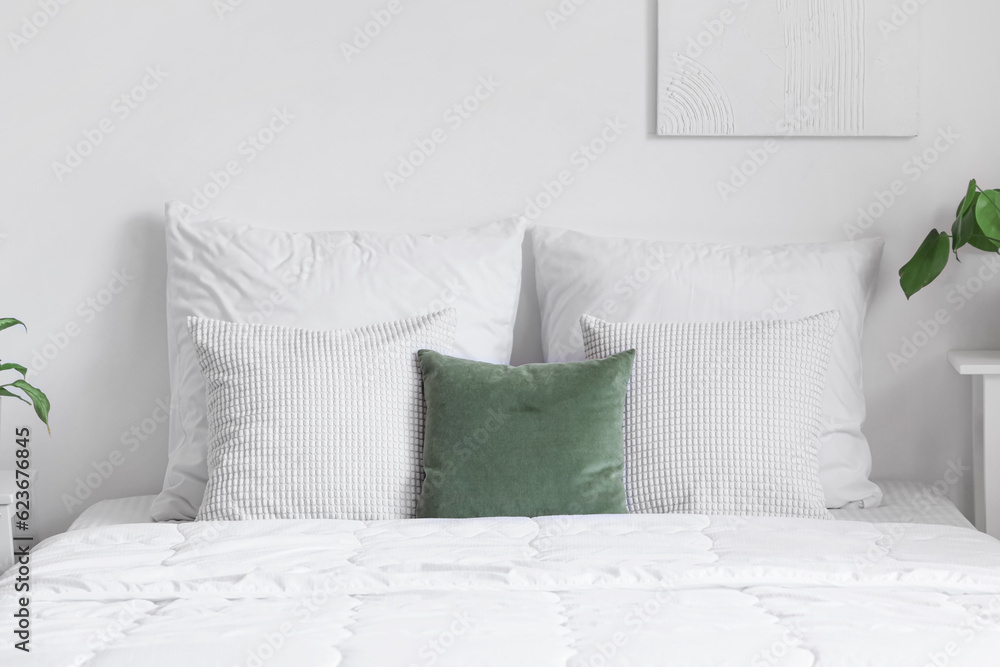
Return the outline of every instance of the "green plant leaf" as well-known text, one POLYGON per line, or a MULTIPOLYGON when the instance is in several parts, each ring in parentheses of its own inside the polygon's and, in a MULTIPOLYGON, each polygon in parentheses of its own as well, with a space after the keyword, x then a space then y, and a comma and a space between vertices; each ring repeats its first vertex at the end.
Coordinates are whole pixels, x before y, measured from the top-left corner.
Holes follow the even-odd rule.
POLYGON ((1000 191, 995 190, 983 191, 978 198, 975 209, 975 215, 978 225, 984 236, 994 239, 1000 239, 1000 191))
POLYGON ((47 427, 51 433, 48 422, 50 406, 49 400, 44 393, 24 380, 18 380, 10 384, 15 387, 23 391, 31 400, 36 413, 39 418, 47 427))
POLYGON ((23 326, 26 330, 26 325, 22 322, 14 318, 0 318, 0 331, 18 325, 23 326))
POLYGON ((956 218, 952 227, 952 249, 956 254, 959 249, 969 243, 977 228, 976 213, 976 205, 979 195, 977 182, 974 178, 970 183, 966 194, 956 210, 956 218))
MULTIPOLYGON (((966 209, 963 201, 963 206, 959 208, 962 212, 953 225, 952 230, 952 250, 957 253, 959 249, 969 243, 973 236, 979 229, 977 222, 977 216, 975 207, 966 209)), ((978 198, 979 194, 975 193, 974 201, 978 198)))
POLYGON ((948 235, 934 229, 927 236, 911 260, 899 270, 901 288, 908 299, 935 280, 941 274, 948 262, 950 254, 950 241, 948 235))
POLYGON ((11 370, 17 370, 25 379, 27 372, 27 368, 19 364, 12 362, 0 364, 0 371, 11 370))
POLYGON ((978 193, 978 185, 976 180, 972 179, 969 184, 965 198, 960 206, 957 217, 961 218, 969 211, 974 209, 976 200, 978 193))
POLYGON ((978 226, 969 241, 969 245, 984 252, 995 253, 1000 249, 1000 244, 985 236, 978 226))
POLYGON ((22 401, 31 406, 31 403, 23 397, 17 394, 11 392, 3 387, 0 387, 0 397, 8 397, 15 398, 22 401))

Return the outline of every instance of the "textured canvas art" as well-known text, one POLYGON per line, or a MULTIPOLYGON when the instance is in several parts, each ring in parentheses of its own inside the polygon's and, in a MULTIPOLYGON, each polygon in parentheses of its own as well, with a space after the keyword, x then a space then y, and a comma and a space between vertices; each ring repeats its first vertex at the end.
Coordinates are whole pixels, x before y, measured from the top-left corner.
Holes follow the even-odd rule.
POLYGON ((915 136, 918 132, 919 75, 917 14, 902 13, 896 0, 659 0, 658 134, 663 135, 724 136, 915 136))

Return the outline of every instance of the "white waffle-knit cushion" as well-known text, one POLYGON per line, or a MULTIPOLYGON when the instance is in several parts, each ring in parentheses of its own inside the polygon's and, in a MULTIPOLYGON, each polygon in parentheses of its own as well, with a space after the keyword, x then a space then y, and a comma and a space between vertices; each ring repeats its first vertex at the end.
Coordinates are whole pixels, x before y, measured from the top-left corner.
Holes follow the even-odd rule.
POLYGON ((832 339, 840 317, 833 311, 798 320, 673 324, 611 323, 586 315, 581 322, 587 359, 597 359, 635 348, 636 358, 625 414, 625 478, 629 509, 633 513, 678 513, 829 518, 818 470, 820 414, 832 339))
POLYGON ((863 387, 862 344, 865 316, 876 284, 883 245, 881 239, 861 239, 852 242, 754 247, 711 244, 682 244, 632 239, 601 238, 566 230, 536 227, 532 233, 546 362, 584 359, 579 320, 584 313, 618 322, 713 322, 764 319, 797 319, 832 310, 839 312, 841 322, 833 341, 821 426, 820 473, 828 508, 838 508, 857 501, 868 507, 877 507, 883 494, 869 478, 873 459, 862 428, 867 414, 863 387))
POLYGON ((369 520, 413 518, 420 489, 424 409, 417 350, 426 348, 449 353, 457 323, 454 309, 417 318, 351 330, 323 332, 189 318, 188 326, 206 382, 209 431, 208 481, 198 520, 299 519, 336 519, 369 520))

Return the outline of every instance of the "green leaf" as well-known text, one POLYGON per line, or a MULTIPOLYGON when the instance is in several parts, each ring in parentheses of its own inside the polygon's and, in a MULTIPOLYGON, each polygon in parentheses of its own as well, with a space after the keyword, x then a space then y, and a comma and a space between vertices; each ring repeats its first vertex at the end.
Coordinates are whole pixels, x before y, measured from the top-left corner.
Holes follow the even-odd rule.
POLYGON ((934 229, 927 236, 911 260, 899 270, 901 288, 908 299, 935 280, 941 274, 948 262, 950 253, 950 243, 948 235, 934 229))
POLYGON ((27 372, 27 368, 19 364, 12 362, 0 364, 0 371, 11 370, 17 370, 25 379, 27 372))
POLYGON ((10 397, 18 399, 27 404, 31 405, 31 403, 27 400, 21 396, 13 393, 3 387, 0 387, 0 397, 10 397))
MULTIPOLYGON (((40 390, 31 385, 24 380, 17 380, 11 385, 22 390, 31 400, 38 418, 49 428, 48 420, 50 407, 49 401, 45 394, 40 390)), ((50 427, 49 432, 51 433, 50 427)))
POLYGON ((1000 191, 994 190, 981 192, 975 208, 975 215, 978 225, 984 236, 994 239, 1000 240, 1000 191))
POLYGON ((0 318, 0 331, 18 325, 23 326, 26 330, 26 325, 22 322, 14 318, 0 318))
POLYGON ((968 187, 967 194, 960 207, 959 212, 957 217, 961 218, 969 211, 974 209, 976 198, 978 194, 978 185, 976 180, 972 179, 968 187))
MULTIPOLYGON (((966 209, 963 202, 961 217, 956 218, 955 222, 952 228, 952 249, 955 253, 962 247, 969 243, 973 236, 979 228, 977 223, 976 210, 974 207, 966 209)), ((975 193, 975 200, 980 195, 975 193)))
POLYGON ((969 245, 984 252, 995 253, 1000 249, 1000 243, 994 241, 984 235, 978 226, 969 241, 969 245))
POLYGON ((968 187, 967 193, 957 208, 955 220, 952 227, 952 250, 956 253, 962 247, 969 243, 976 230, 977 226, 975 211, 979 195, 977 182, 973 178, 968 187))

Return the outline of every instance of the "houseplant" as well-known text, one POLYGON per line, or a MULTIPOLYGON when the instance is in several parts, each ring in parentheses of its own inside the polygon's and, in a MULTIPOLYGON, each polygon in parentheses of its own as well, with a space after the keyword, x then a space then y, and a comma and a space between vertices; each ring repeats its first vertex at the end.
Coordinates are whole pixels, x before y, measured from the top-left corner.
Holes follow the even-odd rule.
MULTIPOLYGON (((50 404, 48 399, 43 392, 27 382, 26 377, 28 369, 22 365, 12 362, 5 362, 0 359, 0 371, 13 371, 20 374, 21 378, 9 383, 0 384, 0 398, 7 397, 15 398, 33 406, 36 414, 43 423, 49 429, 49 416, 50 404)), ((0 318, 0 331, 19 325, 26 328, 22 322, 14 318, 0 318)))
POLYGON ((912 258, 899 272, 901 286, 908 299, 935 280, 949 263, 951 253, 958 259, 958 250, 967 245, 985 252, 996 253, 1000 250, 1000 190, 982 190, 973 179, 957 210, 950 234, 935 229, 930 232, 912 258))

